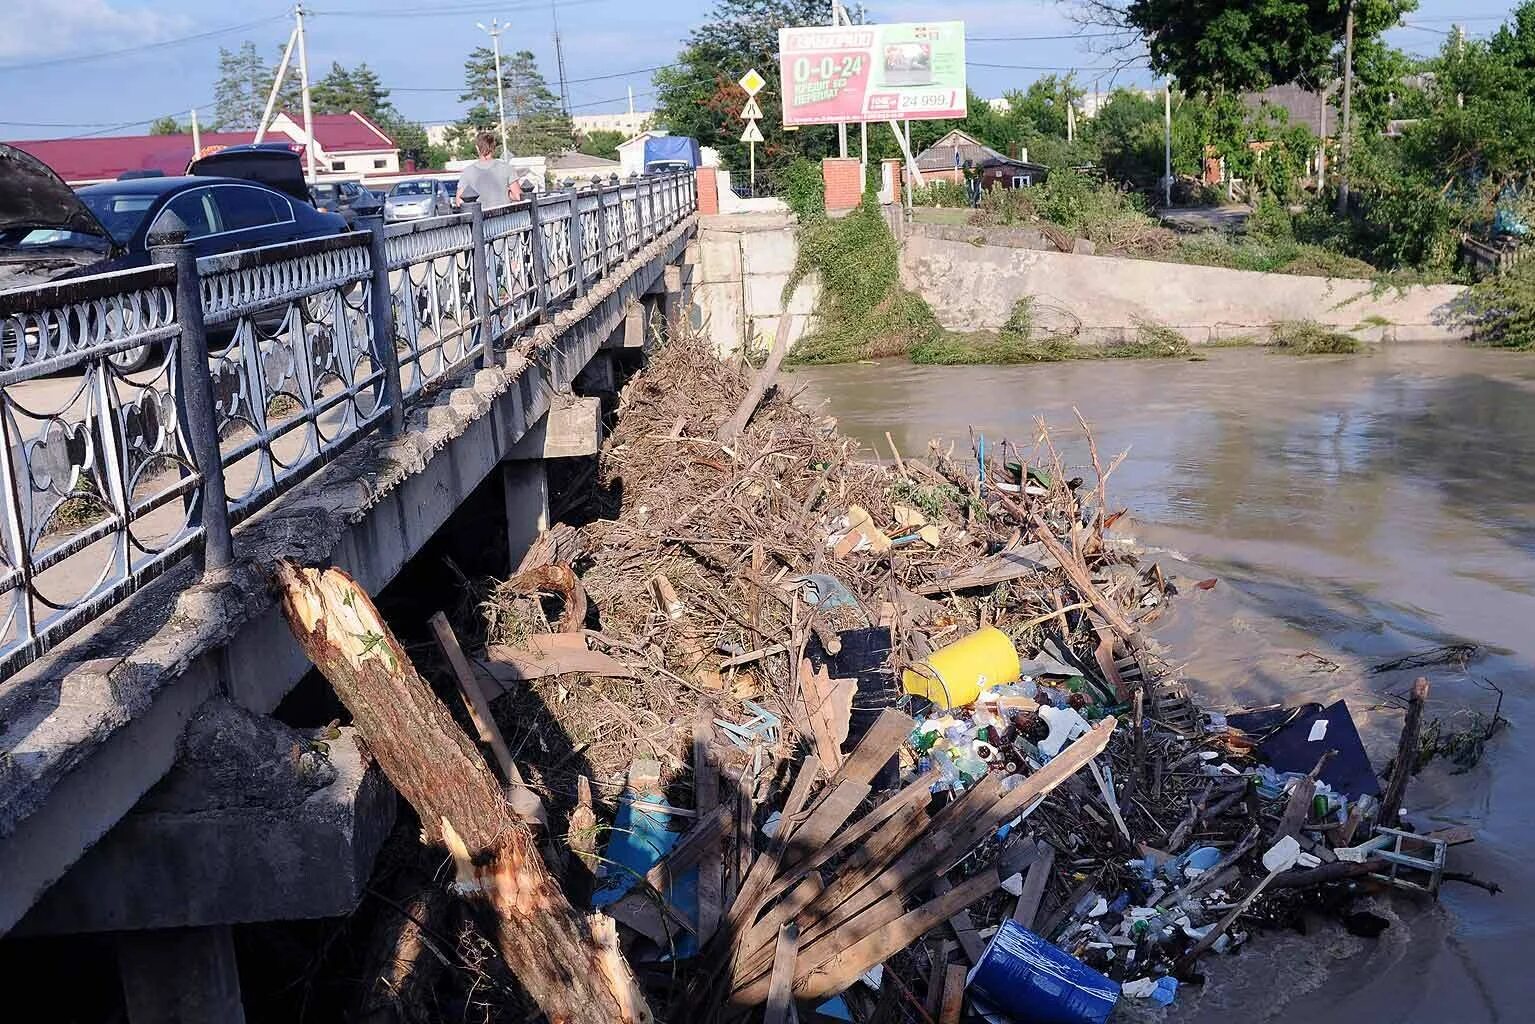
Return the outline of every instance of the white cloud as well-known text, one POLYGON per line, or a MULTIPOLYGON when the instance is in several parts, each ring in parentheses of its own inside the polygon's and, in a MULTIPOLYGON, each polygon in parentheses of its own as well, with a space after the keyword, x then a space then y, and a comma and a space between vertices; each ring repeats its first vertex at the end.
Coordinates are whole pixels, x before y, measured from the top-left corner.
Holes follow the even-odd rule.
POLYGON ((107 51, 163 41, 188 31, 189 22, 185 17, 161 14, 137 6, 131 7, 105 0, 6 0, 4 13, 5 31, 0 33, 0 59, 13 62, 107 51))

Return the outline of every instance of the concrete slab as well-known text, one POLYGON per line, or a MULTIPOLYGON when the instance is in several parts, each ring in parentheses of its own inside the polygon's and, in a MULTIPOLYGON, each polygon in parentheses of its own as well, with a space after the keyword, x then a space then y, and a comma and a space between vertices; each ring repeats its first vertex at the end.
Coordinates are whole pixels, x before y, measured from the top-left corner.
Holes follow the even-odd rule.
POLYGON ((180 929, 122 935, 116 947, 129 1024, 245 1024, 235 951, 229 927, 180 929))
POLYGON ((344 728, 321 748, 293 729, 220 699, 207 703, 189 726, 184 756, 170 773, 54 886, 17 927, 18 934, 51 934, 148 929, 191 928, 247 922, 340 916, 353 910, 370 875, 375 855, 395 822, 396 794, 375 764, 360 754, 354 729, 344 728))
POLYGON ((597 397, 562 397, 506 454, 506 460, 528 460, 594 456, 600 448, 600 430, 601 402, 597 397))

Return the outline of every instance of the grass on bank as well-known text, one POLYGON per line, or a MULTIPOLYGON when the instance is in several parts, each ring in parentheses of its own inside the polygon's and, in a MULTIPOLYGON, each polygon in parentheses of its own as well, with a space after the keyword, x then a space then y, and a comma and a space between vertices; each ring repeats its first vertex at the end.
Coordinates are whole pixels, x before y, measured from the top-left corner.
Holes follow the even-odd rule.
POLYGON ((1276 351, 1299 355, 1336 354, 1358 354, 1366 349, 1366 345, 1354 336, 1311 320, 1280 322, 1273 326, 1270 347, 1276 351))
POLYGON ((1214 231, 1182 234, 1157 222, 1140 195, 1070 170, 1057 168, 1043 184, 1012 190, 994 189, 985 193, 979 208, 971 212, 964 207, 962 190, 957 202, 948 183, 936 183, 917 197, 942 208, 917 210, 913 217, 921 222, 966 223, 981 227, 1032 227, 1064 239, 1083 238, 1093 242, 1097 254, 1258 272, 1368 280, 1399 287, 1450 281, 1456 277, 1448 268, 1384 270, 1344 251, 1346 240, 1328 236, 1313 210, 1297 215, 1272 202, 1260 203, 1242 233, 1214 231))

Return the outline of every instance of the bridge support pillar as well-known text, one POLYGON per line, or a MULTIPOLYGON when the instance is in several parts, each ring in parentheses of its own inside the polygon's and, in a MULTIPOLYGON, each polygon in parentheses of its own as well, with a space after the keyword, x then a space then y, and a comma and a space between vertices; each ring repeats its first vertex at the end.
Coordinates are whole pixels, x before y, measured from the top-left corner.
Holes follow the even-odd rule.
POLYGON ((502 485, 505 498, 508 548, 511 566, 515 568, 540 534, 550 527, 549 492, 545 461, 541 459, 503 461, 501 468, 502 485))
POLYGON ((241 1024, 245 1021, 231 928, 227 925, 125 932, 118 934, 117 954, 129 1024, 241 1024))
POLYGON ((618 371, 614 354, 610 351, 598 350, 578 375, 574 385, 577 392, 583 395, 604 394, 615 394, 618 389, 618 371))

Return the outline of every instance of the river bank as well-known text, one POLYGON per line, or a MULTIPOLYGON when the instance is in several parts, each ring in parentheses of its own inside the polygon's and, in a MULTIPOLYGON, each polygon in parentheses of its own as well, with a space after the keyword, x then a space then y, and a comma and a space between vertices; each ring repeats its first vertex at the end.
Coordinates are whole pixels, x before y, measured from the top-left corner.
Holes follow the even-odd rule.
MULTIPOLYGON (((994 438, 1030 436, 1036 415, 1064 425, 1080 407, 1105 452, 1131 451, 1112 483, 1118 501, 1132 508, 1131 535, 1157 552, 1176 552, 1222 584, 1177 605, 1159 628, 1200 692, 1220 704, 1347 698, 1377 764, 1385 757, 1397 717, 1380 709, 1386 691, 1401 692, 1411 673, 1372 673, 1374 664, 1453 639, 1480 644, 1484 655, 1465 670, 1429 670, 1440 713, 1488 704, 1482 679, 1504 688, 1503 713, 1515 722, 1477 767, 1458 776, 1439 763, 1416 778, 1412 811, 1427 821, 1461 821, 1478 827, 1480 840, 1463 857, 1467 869, 1504 884, 1503 895, 1447 889, 1442 904, 1448 916, 1417 917, 1412 928, 1365 952, 1343 937, 1321 963, 1291 948, 1266 965, 1287 981, 1272 986, 1261 1006, 1327 1021, 1370 1019, 1491 1021, 1523 1015, 1522 950, 1533 935, 1535 876, 1524 854, 1535 802, 1522 780, 1535 764, 1535 752, 1517 729, 1535 709, 1530 681, 1535 658, 1527 624, 1535 615, 1535 476, 1535 366, 1516 354, 1455 346, 1387 346, 1373 359, 1275 360, 1256 350, 1214 352, 1202 363, 1124 362, 1005 368, 922 368, 899 362, 799 370, 789 379, 801 402, 836 416, 844 430, 881 452, 887 428, 903 451, 920 450, 930 436, 965 440, 970 425, 994 438), (1308 650, 1336 668, 1314 672, 1308 650)), ((1207 999, 1209 1019, 1222 1019, 1214 989, 1182 1011, 1196 1016, 1207 999)), ((1056 438, 1073 461, 1083 450, 1082 438, 1056 438)), ((1225 1013, 1254 1014, 1252 999, 1226 1006, 1225 1013)))

